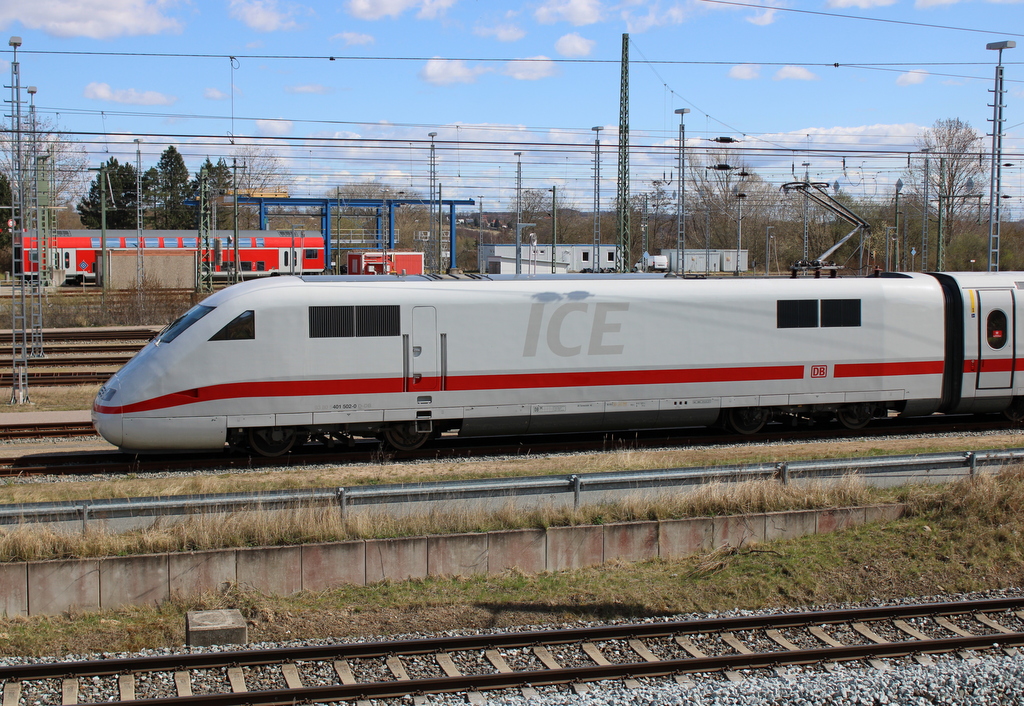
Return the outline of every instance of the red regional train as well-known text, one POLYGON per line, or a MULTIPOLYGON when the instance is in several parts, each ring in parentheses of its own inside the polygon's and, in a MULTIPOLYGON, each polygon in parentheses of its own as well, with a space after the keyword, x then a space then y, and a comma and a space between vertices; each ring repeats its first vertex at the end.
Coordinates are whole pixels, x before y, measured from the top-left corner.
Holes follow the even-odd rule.
MULTIPOLYGON (((324 250, 324 239, 320 233, 309 231, 274 231, 239 231, 238 251, 240 272, 244 280, 274 274, 322 274, 327 268, 324 250)), ((95 230, 59 230, 51 240, 46 256, 55 270, 64 272, 64 284, 78 284, 95 281, 96 265, 102 248, 100 232, 95 230)), ((196 231, 176 231, 146 230, 143 234, 142 244, 144 254, 196 252, 200 246, 196 231)), ((235 268, 233 234, 225 236, 221 230, 212 240, 214 247, 215 272, 226 278, 235 268)), ((135 231, 124 232, 108 231, 106 241, 107 251, 136 252, 139 238, 135 231)), ((34 273, 40 271, 35 237, 25 237, 23 249, 23 272, 34 273)))
POLYGON ((93 422, 102 437, 126 451, 149 452, 246 448, 263 455, 278 455, 311 438, 329 443, 373 436, 400 450, 416 449, 443 431, 466 436, 660 428, 721 424, 750 435, 774 419, 830 419, 854 430, 888 414, 1001 413, 1024 420, 1024 358, 1016 355, 1017 292, 1024 289, 1024 272, 991 273, 887 273, 877 277, 821 279, 687 279, 654 275, 426 276, 388 277, 277 277, 233 285, 209 297, 163 331, 102 387, 93 405, 93 422))

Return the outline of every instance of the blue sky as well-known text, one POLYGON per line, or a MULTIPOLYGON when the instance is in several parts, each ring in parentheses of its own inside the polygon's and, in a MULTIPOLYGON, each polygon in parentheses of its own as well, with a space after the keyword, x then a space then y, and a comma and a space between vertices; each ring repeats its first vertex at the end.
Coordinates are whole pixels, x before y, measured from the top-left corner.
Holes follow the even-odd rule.
MULTIPOLYGON (((630 36, 631 189, 641 191, 675 167, 679 108, 686 108, 687 153, 695 160, 714 160, 707 137, 732 136, 725 158, 748 166, 778 185, 808 161, 813 176, 867 197, 889 193, 921 131, 939 119, 962 118, 983 135, 989 132, 995 53, 985 43, 1012 38, 1022 45, 1002 53, 1006 74, 1006 186, 1020 194, 1024 153, 1024 4, 975 0, 770 0, 745 6, 700 0, 533 0, 528 2, 467 0, 8 0, 0 4, 0 28, 24 41, 18 53, 23 86, 38 86, 37 110, 80 139, 94 164, 108 156, 134 160, 134 137, 142 137, 144 165, 153 165, 166 144, 175 144, 193 168, 205 157, 230 159, 241 144, 258 144, 282 158, 295 195, 318 195, 339 184, 371 180, 426 190, 430 132, 436 132, 438 178, 449 197, 484 196, 487 208, 513 191, 517 151, 521 151, 524 188, 559 186, 583 208, 591 202, 593 126, 602 126, 602 193, 614 197, 622 34, 630 36)), ((11 50, 4 43, 0 69, 9 85, 11 50)))

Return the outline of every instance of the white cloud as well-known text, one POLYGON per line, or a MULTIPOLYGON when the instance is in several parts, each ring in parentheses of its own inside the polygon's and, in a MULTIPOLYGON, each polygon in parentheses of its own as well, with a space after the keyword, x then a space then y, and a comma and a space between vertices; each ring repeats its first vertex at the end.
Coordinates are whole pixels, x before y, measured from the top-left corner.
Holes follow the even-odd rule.
POLYGON ((164 11, 170 3, 165 0, 35 0, 31 2, 12 2, 8 0, 0 4, 0 30, 15 20, 28 29, 43 31, 52 36, 63 37, 86 37, 96 39, 107 39, 122 36, 150 35, 171 32, 180 32, 183 27, 179 21, 166 15, 164 11))
POLYGON ((813 80, 819 80, 818 76, 805 68, 797 66, 784 66, 774 75, 774 80, 787 80, 787 79, 808 81, 813 80))
POLYGON ((230 16, 241 21, 251 29, 262 32, 267 32, 298 29, 299 25, 292 17, 299 10, 294 6, 285 11, 278 8, 277 0, 230 0, 230 16))
POLYGON ((728 74, 730 78, 741 80, 752 80, 760 77, 760 65, 752 64, 743 64, 732 67, 728 74))
POLYGON ((428 61, 418 75, 421 79, 434 85, 448 85, 458 83, 474 83, 478 76, 490 70, 484 67, 468 67, 464 61, 458 60, 447 60, 439 58, 435 58, 428 61))
POLYGON ((519 59, 508 62, 503 69, 503 73, 517 80, 538 80, 552 76, 557 72, 555 63, 545 56, 538 56, 525 59, 519 59))
POLYGON ((171 105, 177 101, 177 97, 154 91, 138 91, 134 89, 122 89, 114 90, 108 83, 92 82, 85 87, 83 94, 88 99, 135 105, 171 105))
POLYGON ((773 9, 766 9, 765 11, 752 17, 745 18, 748 23, 760 26, 766 26, 774 23, 777 10, 773 9))
POLYGON ((293 122, 289 120, 279 119, 261 119, 256 121, 257 132, 262 135, 269 136, 281 136, 291 133, 293 126, 293 122))
POLYGON ((594 40, 589 40, 582 37, 577 33, 571 33, 563 36, 556 41, 555 46, 556 51, 563 56, 570 57, 582 57, 589 56, 593 49, 596 43, 594 40))
POLYGON ((228 99, 229 95, 216 88, 206 88, 203 93, 203 98, 211 100, 223 100, 228 99))
POLYGON ((827 6, 831 8, 844 8, 855 7, 865 9, 876 7, 883 7, 895 4, 897 0, 829 0, 827 6))
POLYGON ((284 88, 285 92, 292 94, 308 94, 325 95, 331 93, 332 89, 329 87, 318 84, 306 84, 308 85, 288 86, 284 88))
POLYGON ((534 12, 536 19, 543 24, 551 24, 561 21, 565 21, 577 26, 592 24, 598 22, 602 19, 602 6, 600 0, 548 0, 534 12))
POLYGON ((526 32, 516 25, 510 24, 503 24, 493 27, 478 27, 474 29, 474 33, 478 36, 485 37, 494 36, 498 41, 507 42, 512 42, 517 41, 526 36, 526 32))
POLYGON ((620 15, 629 32, 639 33, 644 32, 652 28, 683 23, 693 11, 692 5, 686 6, 678 4, 663 10, 655 3, 646 8, 646 14, 636 15, 631 7, 621 11, 620 15))
POLYGON ((422 19, 434 19, 442 14, 457 2, 457 0, 347 0, 346 9, 349 14, 359 19, 366 20, 378 20, 386 17, 397 18, 406 11, 415 8, 419 8, 418 17, 422 19))
POLYGON ((912 70, 902 74, 896 80, 897 85, 902 86, 914 85, 923 83, 929 75, 929 72, 922 70, 912 70))
POLYGON ((339 39, 343 41, 346 46, 361 45, 367 45, 372 44, 376 41, 373 36, 366 34, 351 32, 342 32, 331 37, 331 41, 339 39))

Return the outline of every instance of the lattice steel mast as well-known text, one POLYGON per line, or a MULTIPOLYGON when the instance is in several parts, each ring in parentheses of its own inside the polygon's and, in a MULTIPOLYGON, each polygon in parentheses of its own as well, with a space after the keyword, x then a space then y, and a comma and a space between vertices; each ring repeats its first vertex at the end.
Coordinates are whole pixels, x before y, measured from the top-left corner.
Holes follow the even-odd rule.
POLYGON ((618 215, 618 248, 616 258, 616 271, 621 272, 629 271, 632 254, 631 219, 629 173, 629 118, 628 109, 629 87, 629 61, 628 57, 629 35, 624 32, 622 41, 620 96, 617 197, 616 203, 618 215))

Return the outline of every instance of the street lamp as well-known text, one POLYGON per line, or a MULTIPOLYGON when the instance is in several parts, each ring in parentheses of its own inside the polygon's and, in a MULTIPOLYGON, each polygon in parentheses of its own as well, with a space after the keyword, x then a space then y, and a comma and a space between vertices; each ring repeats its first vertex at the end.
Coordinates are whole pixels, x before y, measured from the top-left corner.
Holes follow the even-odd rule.
POLYGON ((521 158, 522 152, 515 152, 514 154, 517 158, 516 202, 516 232, 515 236, 516 256, 516 275, 521 274, 522 267, 521 256, 521 185, 522 181, 521 158))
POLYGON ((748 196, 744 192, 740 191, 738 184, 733 189, 733 195, 737 198, 738 202, 737 235, 737 244, 735 262, 735 270, 734 275, 738 277, 740 273, 740 253, 742 245, 743 200, 748 196))
POLYGON ((999 255, 1001 183, 1003 123, 1003 96, 1004 92, 1003 81, 1002 50, 1016 47, 1016 41, 1006 40, 987 44, 985 49, 998 51, 998 59, 995 71, 995 84, 993 92, 992 145, 992 162, 990 184, 989 228, 989 248, 988 267, 989 271, 999 271, 999 255))
POLYGON ((766 228, 766 238, 765 261, 765 273, 766 277, 769 276, 770 248, 770 240, 772 239, 771 232, 775 226, 769 225, 766 228))
POLYGON ((557 245, 557 186, 553 185, 550 190, 552 194, 552 234, 551 257, 551 273, 556 274, 556 266, 555 253, 557 245))
POLYGON ((681 276, 685 273, 685 135, 684 116, 691 111, 687 108, 679 108, 674 111, 680 117, 678 150, 678 183, 677 222, 676 267, 681 276))
MULTIPOLYGON (((895 206, 894 223, 895 233, 897 244, 899 241, 899 197, 904 184, 903 179, 898 179, 895 185, 895 206)), ((899 253, 897 253, 897 268, 904 269, 905 265, 900 259, 899 253)), ((902 251, 904 259, 907 245, 905 236, 904 238, 902 251)))
POLYGON ((600 234, 600 145, 599 134, 604 126, 595 126, 591 128, 595 133, 594 160, 594 226, 593 243, 592 266, 591 268, 593 272, 600 272, 599 264, 600 234))
MULTIPOLYGON (((429 194, 428 198, 429 206, 430 256, 427 260, 432 260, 434 255, 435 248, 433 246, 436 234, 438 241, 436 250, 440 251, 440 227, 438 227, 438 232, 435 234, 434 198, 436 186, 436 158, 434 138, 438 135, 435 131, 427 134, 431 139, 429 161, 429 194)), ((440 272, 441 265, 439 252, 435 266, 432 269, 436 272, 440 272)), ((440 211, 438 211, 438 218, 440 215, 440 211)))

